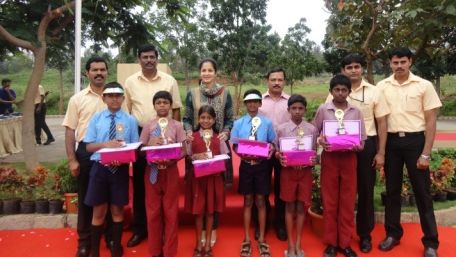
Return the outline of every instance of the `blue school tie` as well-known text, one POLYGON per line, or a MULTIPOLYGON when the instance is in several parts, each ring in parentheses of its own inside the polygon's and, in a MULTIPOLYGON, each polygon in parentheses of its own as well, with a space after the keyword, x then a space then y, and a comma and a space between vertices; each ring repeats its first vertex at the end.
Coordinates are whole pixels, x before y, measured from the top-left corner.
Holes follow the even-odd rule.
MULTIPOLYGON (((111 121, 110 124, 109 136, 109 140, 111 140, 115 139, 116 135, 116 127, 115 118, 115 114, 110 114, 111 121)), ((109 171, 113 174, 117 172, 119 167, 110 165, 108 167, 109 171)))
MULTIPOLYGON (((149 179, 152 184, 156 184, 158 176, 158 169, 157 164, 153 163, 150 164, 151 169, 151 173, 149 179)), ((156 137, 160 136, 161 131, 160 126, 159 127, 157 123, 157 126, 155 130, 153 131, 152 136, 152 137, 156 137)))

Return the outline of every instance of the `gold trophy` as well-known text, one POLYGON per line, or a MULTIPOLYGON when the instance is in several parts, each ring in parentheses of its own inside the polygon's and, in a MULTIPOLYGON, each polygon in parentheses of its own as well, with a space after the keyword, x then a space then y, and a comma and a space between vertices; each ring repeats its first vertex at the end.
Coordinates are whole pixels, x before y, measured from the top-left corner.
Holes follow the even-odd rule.
POLYGON ((211 130, 203 130, 202 133, 202 137, 205 143, 207 151, 206 150, 206 155, 208 159, 214 158, 213 157, 212 153, 210 149, 211 142, 213 135, 211 130))
POLYGON ((304 134, 304 128, 300 127, 299 128, 298 126, 296 135, 297 137, 296 142, 297 150, 305 150, 304 148, 305 146, 303 140, 302 141, 304 134))
POLYGON ((346 134, 346 133, 343 122, 344 115, 344 111, 342 109, 338 109, 335 111, 335 115, 338 122, 338 126, 337 133, 340 135, 346 134))
POLYGON ((164 144, 167 144, 167 140, 165 135, 166 129, 168 125, 168 121, 167 118, 161 118, 158 120, 158 124, 161 130, 161 137, 163 138, 164 142, 164 144))
POLYGON ((124 136, 125 132, 125 129, 123 124, 121 123, 117 123, 116 126, 116 130, 115 139, 119 141, 124 141, 125 135, 124 136))
POLYGON ((258 129, 261 124, 261 119, 258 117, 254 117, 251 122, 252 124, 251 131, 251 135, 249 136, 249 140, 255 140, 256 133, 258 129))

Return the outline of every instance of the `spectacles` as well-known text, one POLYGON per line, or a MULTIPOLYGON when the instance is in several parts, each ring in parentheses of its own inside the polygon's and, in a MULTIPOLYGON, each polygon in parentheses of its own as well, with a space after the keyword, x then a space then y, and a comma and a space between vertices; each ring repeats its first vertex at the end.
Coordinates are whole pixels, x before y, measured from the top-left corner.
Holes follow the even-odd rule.
POLYGON ((363 103, 364 103, 365 98, 364 97, 365 86, 364 88, 363 86, 362 91, 362 97, 361 101, 360 99, 358 99, 351 97, 351 95, 348 96, 349 98, 355 101, 357 101, 363 103))

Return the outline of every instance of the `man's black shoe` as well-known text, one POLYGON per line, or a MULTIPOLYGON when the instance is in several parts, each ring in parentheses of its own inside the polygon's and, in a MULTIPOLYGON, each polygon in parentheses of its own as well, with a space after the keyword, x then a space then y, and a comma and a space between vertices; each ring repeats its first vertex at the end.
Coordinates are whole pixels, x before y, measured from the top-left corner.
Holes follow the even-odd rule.
POLYGON ((48 139, 45 143, 42 144, 44 145, 48 145, 55 141, 55 140, 53 137, 52 139, 48 139))
POLYGON ((361 239, 359 245, 360 251, 364 253, 367 253, 371 251, 372 249, 372 245, 371 240, 367 239, 361 239))
POLYGON ((90 249, 87 247, 81 247, 77 249, 76 257, 89 257, 90 253, 90 249))
POLYGON ((287 239, 287 235, 286 231, 284 227, 276 227, 276 235, 278 239, 282 241, 286 241, 287 239))
POLYGON ((324 257, 335 257, 336 255, 336 247, 332 246, 333 245, 328 245, 325 250, 324 253, 324 257))
POLYGON ((426 247, 424 253, 424 257, 438 257, 437 250, 433 248, 429 247, 426 247))
POLYGON ((132 247, 136 246, 141 243, 145 238, 146 240, 146 236, 143 236, 138 234, 134 234, 129 240, 127 243, 127 247, 132 247))
POLYGON ((350 248, 352 247, 346 247, 348 248, 341 249, 339 250, 343 253, 345 257, 358 257, 358 255, 350 248))
POLYGON ((384 239, 384 240, 379 243, 378 248, 382 251, 389 251, 395 247, 395 246, 399 245, 400 241, 390 236, 389 236, 384 239))

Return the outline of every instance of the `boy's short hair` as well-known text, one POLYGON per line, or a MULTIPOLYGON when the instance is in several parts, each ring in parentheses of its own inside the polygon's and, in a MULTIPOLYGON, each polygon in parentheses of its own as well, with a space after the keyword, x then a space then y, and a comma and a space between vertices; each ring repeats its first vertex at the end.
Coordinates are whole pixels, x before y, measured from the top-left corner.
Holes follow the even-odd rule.
POLYGON ((110 82, 106 84, 105 85, 103 88, 103 95, 108 94, 114 93, 119 94, 124 94, 124 90, 122 86, 117 82, 113 81, 115 82, 110 82))
POLYGON ((342 85, 347 87, 350 92, 351 90, 351 83, 350 79, 346 76, 342 74, 336 74, 330 81, 330 90, 331 92, 333 88, 338 85, 342 85))
POLYGON ((1 82, 2 86, 7 84, 12 82, 11 81, 11 80, 7 78, 4 79, 3 78, 1 82))
POLYGON ((154 105, 156 101, 161 98, 161 99, 165 99, 170 101, 170 105, 171 104, 173 103, 172 96, 168 91, 165 91, 161 90, 163 91, 158 91, 153 97, 153 103, 154 105))
POLYGON ((295 103, 301 103, 305 106, 303 107, 307 107, 307 102, 304 96, 298 94, 294 94, 290 96, 288 100, 288 107, 289 107, 295 103))
POLYGON ((392 49, 389 53, 389 57, 390 61, 394 56, 400 57, 398 58, 406 57, 410 59, 413 55, 413 54, 409 48, 405 47, 399 47, 392 49))
POLYGON ((261 92, 256 89, 250 89, 246 91, 245 90, 244 96, 244 100, 243 100, 244 102, 250 100, 256 100, 261 102, 262 100, 262 96, 261 92), (255 98, 253 99, 250 98, 252 97, 248 95, 255 95, 258 97, 252 96, 255 98), (247 99, 246 100, 247 96, 249 96, 250 97, 247 97, 251 99, 247 99))
POLYGON ((366 62, 364 58, 364 57, 360 56, 362 55, 351 53, 353 54, 349 54, 344 57, 341 62, 341 68, 344 69, 346 65, 350 65, 352 63, 356 63, 360 64, 363 68, 366 66, 366 62))

